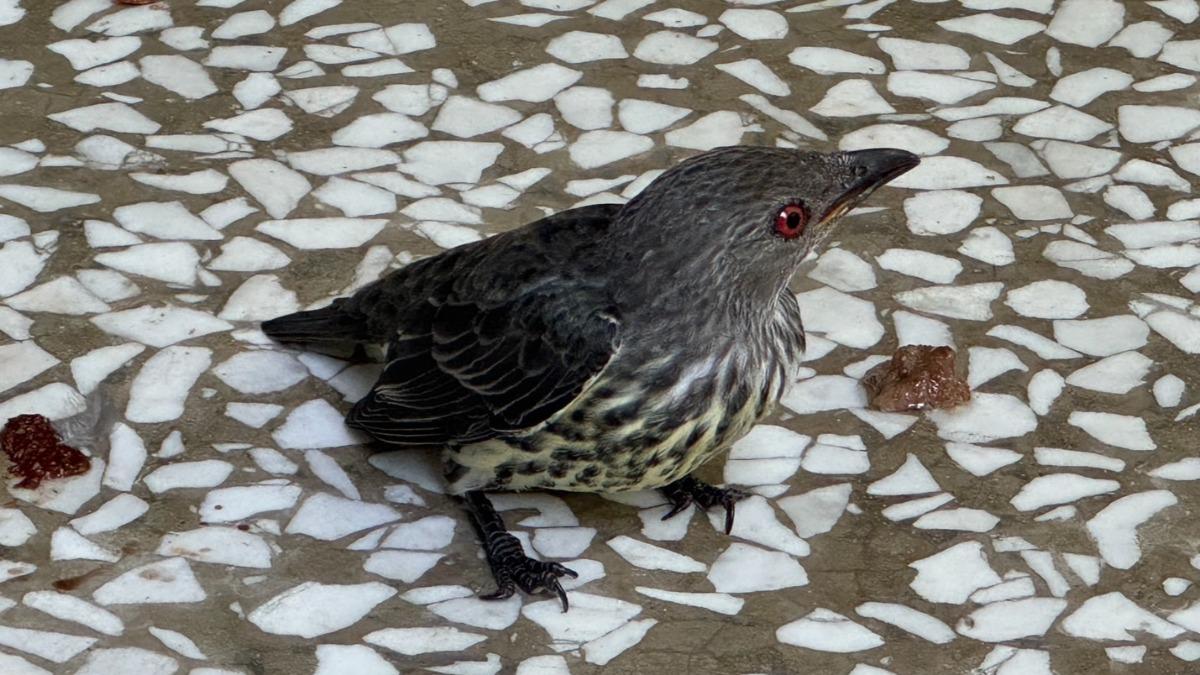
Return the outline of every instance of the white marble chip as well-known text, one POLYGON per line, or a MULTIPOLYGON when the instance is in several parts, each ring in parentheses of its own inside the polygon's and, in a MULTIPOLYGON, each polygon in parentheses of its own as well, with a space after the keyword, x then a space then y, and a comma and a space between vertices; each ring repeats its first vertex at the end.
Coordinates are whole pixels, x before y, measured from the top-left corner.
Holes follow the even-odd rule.
POLYGON ((897 96, 922 98, 946 105, 953 104, 994 88, 994 84, 944 74, 913 71, 898 71, 890 74, 887 80, 888 91, 897 96))
POLYGON ((138 63, 142 78, 190 100, 200 99, 216 94, 219 90, 203 66, 181 55, 153 55, 142 57, 138 63))
POLYGON ((1149 433, 1144 418, 1112 413, 1080 411, 1076 410, 1071 413, 1068 419, 1068 423, 1079 428, 1097 440, 1122 449, 1145 452, 1154 450, 1158 447, 1149 433))
POLYGON ((810 108, 812 112, 825 117, 840 118, 894 113, 895 110, 884 98, 880 96, 870 81, 862 79, 842 80, 828 89, 820 102, 810 108))
POLYGON ((609 34, 581 31, 569 31, 554 38, 548 42, 545 51, 552 56, 570 64, 576 64, 599 60, 628 58, 628 54, 618 36, 609 34))
POLYGON ((621 131, 593 130, 580 135, 575 142, 570 145, 568 151, 571 160, 582 169, 593 169, 646 152, 653 147, 653 141, 648 137, 621 131))
POLYGON ((1047 140, 1045 141, 1035 141, 1032 145, 1049 166, 1055 175, 1061 178, 1084 178, 1101 175, 1113 169, 1121 159, 1121 152, 1058 140, 1047 140))
POLYGON ((131 384, 130 396, 125 413, 127 418, 134 422, 149 423, 175 420, 183 414, 186 400, 191 388, 199 377, 211 365, 211 350, 200 347, 169 346, 146 361, 131 384))
POLYGON ((1118 108, 1119 129, 1122 137, 1133 143, 1144 143, 1176 139, 1200 127, 1200 112, 1195 109, 1173 106, 1139 105, 1123 105, 1118 108))
POLYGON ((533 102, 541 102, 549 100, 560 91, 572 85, 582 77, 581 72, 552 63, 547 63, 511 73, 501 78, 480 85, 476 91, 482 100, 492 102, 511 100, 519 100, 533 102))
POLYGON ((895 67, 900 70, 967 70, 970 66, 970 56, 965 50, 952 45, 889 37, 883 37, 878 40, 878 47, 890 56, 895 67))
POLYGON ((776 590, 807 585, 809 580, 804 568, 792 557, 785 553, 767 550, 746 544, 734 542, 711 565, 707 578, 718 593, 740 593, 776 590))
POLYGON ((265 632, 280 635, 294 635, 308 639, 340 630, 358 622, 379 604, 396 594, 396 590, 384 584, 376 582, 344 585, 323 584, 315 582, 305 582, 270 599, 248 614, 246 619, 265 632))
MULTIPOLYGON (((70 560, 92 560, 110 563, 116 563, 121 557, 120 553, 95 543, 87 539, 69 528, 57 528, 51 535, 50 546, 50 557, 51 561, 70 560)), ((16 570, 10 569, 6 572, 12 576, 16 570)))
POLYGON ((73 191, 41 186, 12 184, 0 185, 0 198, 14 202, 40 213, 47 213, 64 209, 98 203, 102 199, 97 194, 73 191))
POLYGON ((954 545, 926 558, 908 564, 918 571, 910 586, 915 592, 927 601, 939 603, 962 604, 976 590, 997 584, 1003 581, 990 566, 980 543, 969 541, 954 545))
POLYGON ((830 288, 822 288, 798 294, 796 298, 804 318, 806 331, 817 334, 831 341, 853 348, 866 348, 877 344, 884 334, 884 327, 876 316, 876 310, 873 302, 830 288))
POLYGON ((1116 394, 1125 394, 1142 384, 1153 363, 1150 359, 1135 351, 1130 351, 1107 357, 1072 373, 1066 380, 1067 384, 1101 392, 1116 394))
POLYGON ((277 69, 287 50, 287 48, 244 45, 218 46, 213 48, 204 60, 203 64, 210 67, 252 71, 273 71, 277 69))
POLYGON ((202 602, 207 596, 185 559, 174 557, 133 568, 102 585, 93 592, 92 597, 102 605, 180 603, 202 602))
POLYGON ((1121 484, 1114 480, 1098 479, 1071 473, 1056 473, 1037 477, 1025 484, 1011 500, 1012 505, 1020 511, 1036 510, 1046 506, 1068 503, 1084 498, 1117 491, 1121 484))
POLYGON ((204 661, 208 659, 194 642, 184 634, 167 629, 152 626, 147 630, 165 646, 181 656, 192 659, 204 661))
POLYGON ((1011 186, 992 189, 992 196, 1009 208, 1017 219, 1025 221, 1070 219, 1074 213, 1059 190, 1047 186, 1011 186))
POLYGON ((571 611, 564 613, 557 599, 541 601, 525 605, 522 609, 522 614, 545 630, 553 641, 565 644, 581 644, 601 637, 619 628, 641 612, 640 606, 617 599, 580 592, 571 594, 571 611))
POLYGON ((638 644, 652 627, 659 622, 654 619, 641 619, 635 621, 631 621, 605 635, 585 643, 581 650, 586 661, 599 665, 604 665, 624 652, 638 644))
POLYGON ((903 605, 891 603, 867 602, 855 608, 856 613, 863 617, 875 619, 895 626, 935 644, 945 644, 954 640, 956 636, 950 627, 935 617, 903 605))
POLYGON ((207 494, 199 509, 200 520, 205 523, 214 523, 235 522, 259 513, 292 508, 300 496, 301 488, 283 483, 259 484, 216 489, 207 494))
POLYGON ((1115 0, 1064 0, 1056 11, 1046 30, 1047 35, 1061 42, 1091 47, 1098 47, 1118 32, 1123 26, 1126 8, 1115 0))
POLYGON ((1012 45, 1041 32, 1046 28, 1045 24, 1033 20, 1012 18, 990 13, 981 13, 972 15, 939 21, 938 25, 949 31, 971 35, 1004 45, 1012 45))
POLYGON ((448 620, 473 627, 494 630, 502 630, 512 625, 519 617, 522 600, 515 595, 502 601, 480 599, 476 597, 453 598, 426 605, 428 610, 448 620))
POLYGON ((843 483, 815 489, 799 495, 790 496, 779 499, 776 503, 790 518, 798 535, 805 538, 831 531, 845 512, 849 502, 852 490, 851 484, 843 483))
POLYGON ((317 668, 314 675, 388 675, 399 675, 399 671, 377 652, 369 647, 362 645, 321 644, 316 646, 317 668))
POLYGON ((909 453, 904 463, 895 471, 887 476, 872 483, 867 487, 867 494, 881 496, 913 495, 937 492, 941 489, 936 480, 914 454, 909 453))
POLYGON ((643 595, 668 602, 707 609, 724 615, 737 615, 745 603, 743 599, 720 593, 689 593, 669 591, 639 586, 634 590, 643 595))
MULTIPOLYGON (((935 155, 949 147, 949 141, 928 130, 913 126, 889 123, 868 126, 857 129, 842 136, 839 142, 839 150, 859 150, 883 146, 899 148, 924 156, 935 155)), ((927 195, 918 195, 919 198, 927 195)))
POLYGON ((1056 619, 1067 607, 1067 601, 1055 598, 1027 598, 992 603, 975 610, 959 621, 956 627, 958 633, 967 637, 986 642, 1005 642, 1024 638, 1044 635, 1056 619))
MULTIPOLYGON (((754 495, 739 502, 737 508, 738 517, 734 521, 733 528, 730 535, 798 556, 808 556, 811 550, 809 545, 792 531, 777 520, 775 512, 763 496, 754 495)), ((725 525, 725 514, 719 509, 714 508, 707 512, 708 519, 715 530, 723 532, 725 525)))
POLYGON ((717 50, 718 43, 675 31, 663 30, 649 34, 640 41, 634 49, 633 56, 638 59, 650 63, 664 65, 686 65, 698 62, 717 50))
POLYGON ((1089 355, 1102 357, 1109 356, 1125 351, 1138 349, 1146 344, 1149 334, 1149 327, 1135 315, 1117 315, 1108 317, 1084 320, 1060 320, 1054 322, 1054 335, 1056 340, 1064 346, 1089 355))
POLYGON ((297 384, 308 377, 309 372, 301 362, 291 355, 281 352, 263 350, 240 352, 214 367, 211 371, 226 384, 239 392, 246 394, 260 394, 284 390, 297 384))
POLYGON ((1094 468, 1119 472, 1124 470, 1126 463, 1122 460, 1095 453, 1089 452, 1054 448, 1038 447, 1033 450, 1037 463, 1048 466, 1081 467, 1094 468))
POLYGON ((826 75, 838 73, 848 73, 880 75, 886 73, 886 68, 882 62, 874 58, 835 48, 806 46, 793 49, 788 55, 788 60, 793 64, 813 71, 819 74, 826 75))
POLYGON ((918 167, 893 180, 889 184, 894 187, 928 190, 943 190, 995 185, 1003 185, 1009 182, 1003 175, 973 160, 961 157, 943 155, 924 159, 918 167))
POLYGON ((1058 105, 1023 117, 1013 126, 1013 131, 1027 136, 1083 143, 1113 128, 1111 123, 1065 105, 1058 105))
POLYGON ((335 540, 357 532, 399 519, 400 513, 386 504, 369 503, 335 496, 324 493, 317 493, 307 498, 297 510, 285 530, 288 534, 301 534, 323 540, 335 540))
MULTIPOLYGON (((491 166, 504 149, 503 144, 462 141, 425 141, 403 150, 403 161, 397 167, 427 185, 441 185, 449 183, 478 183, 485 169, 491 166)), ((480 94, 485 101, 490 99, 480 94)), ((547 100, 554 95, 550 94, 547 100)))
POLYGON ((443 515, 436 515, 397 525, 379 545, 383 548, 395 548, 415 550, 438 550, 450 544, 453 538, 456 524, 454 519, 443 515))
POLYGON ((681 573, 704 572, 708 568, 703 564, 690 557, 656 546, 621 535, 606 542, 615 552, 631 564, 643 569, 662 570, 681 573))
POLYGON ((385 628, 368 634, 362 639, 367 643, 408 656, 436 652, 460 651, 486 639, 486 636, 462 631, 452 627, 417 627, 413 628, 385 628))
POLYGON ((87 133, 99 129, 121 133, 142 134, 154 134, 160 129, 161 125, 128 105, 120 102, 97 104, 51 114, 47 117, 78 131, 87 133))
POLYGON ((884 640, 879 635, 842 615, 824 608, 816 608, 805 616, 781 627, 776 632, 776 638, 783 643, 819 651, 841 653, 847 653, 872 649, 884 645, 884 640))
POLYGON ((1126 89, 1133 83, 1133 77, 1126 72, 1110 68, 1098 67, 1069 75, 1058 80, 1050 94, 1050 98, 1075 107, 1083 107, 1105 93, 1126 89))
MULTIPOLYGON (((1061 627, 1067 634, 1092 640, 1134 640, 1131 630, 1140 633, 1149 633, 1163 639, 1174 638, 1185 630, 1143 609, 1119 592, 1112 592, 1089 598, 1062 622, 1061 627)), ((1186 626, 1190 623, 1182 611, 1171 615, 1171 621, 1186 626)))
POLYGON ((115 636, 123 635, 125 628, 124 624, 118 616, 106 610, 74 596, 52 591, 35 591, 24 594, 22 604, 59 619, 79 624, 106 635, 115 636))
POLYGON ((439 562, 443 556, 437 553, 406 551, 381 551, 371 554, 364 562, 363 567, 365 571, 389 579, 396 580, 406 583, 413 583, 419 579, 439 562))
POLYGON ((1130 569, 1142 557, 1136 530, 1160 511, 1179 502, 1174 494, 1166 490, 1153 490, 1129 495, 1116 500, 1103 509, 1087 522, 1088 535, 1094 540, 1105 563, 1118 569, 1130 569))
POLYGON ((47 49, 65 57, 74 69, 82 71, 100 65, 120 60, 137 51, 142 46, 142 40, 134 36, 124 36, 98 40, 74 39, 63 40, 48 44, 47 49))

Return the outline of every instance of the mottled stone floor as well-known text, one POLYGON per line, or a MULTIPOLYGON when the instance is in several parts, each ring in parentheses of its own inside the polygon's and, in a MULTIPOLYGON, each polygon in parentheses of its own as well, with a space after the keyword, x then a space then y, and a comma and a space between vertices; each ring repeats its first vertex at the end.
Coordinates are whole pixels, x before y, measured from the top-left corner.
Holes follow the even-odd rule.
POLYGON ((69 437, 94 457, 90 474, 22 491, 11 478, 0 520, 0 673, 101 675, 622 673, 1041 674, 1192 671, 1200 644, 1197 432, 1200 403, 1200 201, 1191 194, 1200 168, 1200 8, 1195 0, 744 0, 740 2, 641 0, 205 0, 123 6, 108 0, 0 1, 0 421, 26 411, 75 420, 69 437), (876 194, 797 283, 811 349, 777 416, 704 471, 709 479, 753 487, 730 538, 696 513, 663 523, 658 496, 505 496, 496 500, 532 552, 578 570, 569 614, 544 597, 479 602, 492 583, 458 507, 441 493, 433 458, 415 452, 371 456, 339 418, 372 381, 374 368, 278 348, 257 331, 257 321, 328 301, 414 259, 583 203, 627 200, 667 166, 702 149, 738 143, 829 149, 898 146, 925 156, 922 166, 876 194), (951 413, 899 415, 869 411, 858 378, 902 344, 950 344, 968 366, 974 402, 951 413))

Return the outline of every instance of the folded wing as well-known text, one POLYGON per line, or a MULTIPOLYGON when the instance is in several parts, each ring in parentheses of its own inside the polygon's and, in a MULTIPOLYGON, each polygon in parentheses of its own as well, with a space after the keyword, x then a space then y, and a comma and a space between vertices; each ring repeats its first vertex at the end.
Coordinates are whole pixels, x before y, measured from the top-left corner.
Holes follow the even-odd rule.
POLYGON ((440 303, 435 299, 429 330, 414 334, 401 334, 390 346, 388 363, 373 391, 355 405, 348 418, 350 424, 394 445, 434 445, 480 441, 502 433, 518 431, 538 425, 569 404, 603 370, 620 345, 620 321, 603 290, 577 281, 553 279, 534 285, 502 302, 452 298, 440 303))

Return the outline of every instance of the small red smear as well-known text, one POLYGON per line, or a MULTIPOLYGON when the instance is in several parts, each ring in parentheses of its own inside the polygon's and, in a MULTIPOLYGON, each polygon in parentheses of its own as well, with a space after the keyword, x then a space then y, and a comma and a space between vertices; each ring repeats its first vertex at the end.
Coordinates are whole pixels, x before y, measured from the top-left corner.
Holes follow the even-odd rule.
POLYGON ((15 486, 19 488, 36 489, 43 480, 68 477, 86 473, 90 467, 90 459, 80 451, 62 443, 57 432, 45 416, 33 414, 27 414, 11 418, 0 432, 0 446, 8 456, 11 463, 9 473, 23 479, 15 486))

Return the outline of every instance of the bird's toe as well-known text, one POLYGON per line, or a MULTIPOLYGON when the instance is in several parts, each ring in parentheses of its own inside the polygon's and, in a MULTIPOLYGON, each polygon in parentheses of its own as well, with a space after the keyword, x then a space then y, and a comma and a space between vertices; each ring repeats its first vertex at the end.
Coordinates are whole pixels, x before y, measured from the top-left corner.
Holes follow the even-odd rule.
POLYGON ((566 592, 559 581, 560 577, 578 578, 578 573, 556 562, 542 562, 523 555, 519 558, 512 558, 493 566, 493 571, 498 587, 496 591, 479 597, 486 600, 502 600, 511 597, 518 588, 524 593, 532 595, 554 595, 558 597, 565 613, 569 607, 566 592))

